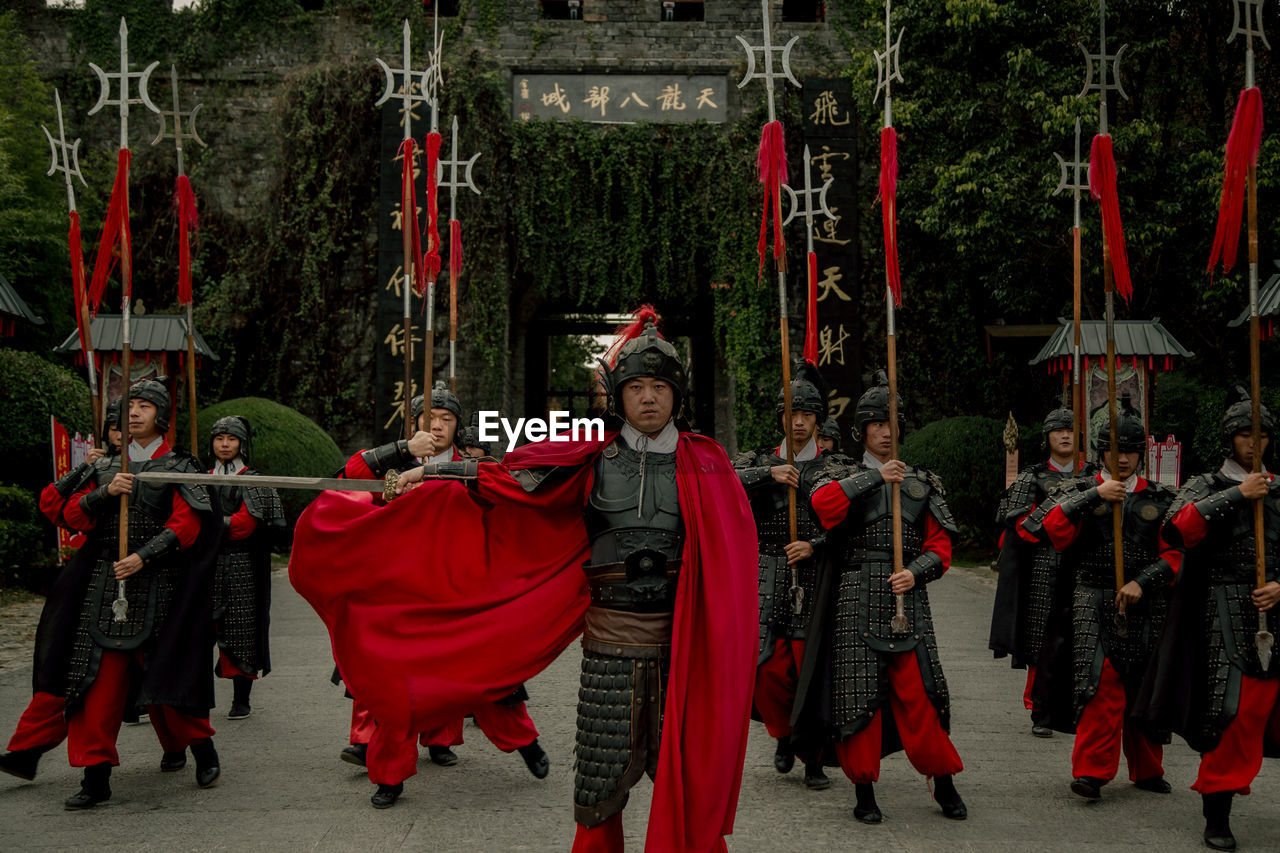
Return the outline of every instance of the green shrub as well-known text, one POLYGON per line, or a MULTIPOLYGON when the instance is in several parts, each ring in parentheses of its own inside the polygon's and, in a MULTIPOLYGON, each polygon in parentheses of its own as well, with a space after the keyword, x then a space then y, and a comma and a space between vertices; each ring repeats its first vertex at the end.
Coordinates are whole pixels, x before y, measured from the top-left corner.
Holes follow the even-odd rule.
POLYGON ((54 416, 72 432, 88 433, 92 424, 89 390, 85 378, 30 352, 0 349, 0 456, 4 461, 0 481, 37 491, 52 480, 52 452, 49 416, 54 416))
MULTIPOLYGON (((314 422, 295 410, 265 398, 244 397, 224 401, 200 410, 198 416, 201 459, 212 467, 212 456, 209 443, 209 431, 218 419, 230 415, 242 415, 250 421, 253 431, 251 467, 265 474, 286 476, 329 477, 341 468, 346 458, 331 438, 314 422)), ((280 494, 291 525, 309 502, 316 496, 317 492, 296 490, 281 490, 280 494)), ((185 414, 179 420, 177 435, 188 436, 189 430, 185 414)))
POLYGON ((24 488, 0 486, 0 588, 38 588, 50 560, 49 554, 54 535, 49 525, 39 523, 36 500, 32 492, 24 488))
POLYGON ((911 465, 926 468, 940 477, 946 489, 947 500, 960 529, 960 543, 970 545, 991 544, 993 535, 991 516, 1004 489, 1005 450, 1002 439, 1004 422, 979 416, 961 416, 935 421, 915 432, 908 434, 901 448, 901 459, 911 465))

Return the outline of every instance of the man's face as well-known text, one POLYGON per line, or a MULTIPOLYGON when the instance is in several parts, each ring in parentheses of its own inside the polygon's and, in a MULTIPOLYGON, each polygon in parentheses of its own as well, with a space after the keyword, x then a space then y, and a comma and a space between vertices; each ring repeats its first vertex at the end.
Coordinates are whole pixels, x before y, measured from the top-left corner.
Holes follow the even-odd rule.
POLYGON ((794 447, 804 447, 813 436, 816 429, 817 415, 813 413, 793 410, 789 435, 794 447))
POLYGON ((1048 437, 1048 445, 1051 456, 1062 458, 1069 458, 1073 453, 1073 431, 1069 429, 1056 429, 1049 432, 1048 437))
POLYGON ((1123 480, 1134 474, 1138 467, 1141 454, 1137 452, 1121 452, 1105 451, 1104 456, 1104 461, 1109 471, 1113 454, 1116 459, 1119 479, 1123 480))
POLYGON ((625 383, 621 390, 623 413, 627 422, 642 433, 653 435, 662 430, 671 419, 673 411, 675 395, 673 387, 665 380, 653 377, 638 377, 625 383))
POLYGON ((835 439, 819 435, 816 440, 817 444, 821 451, 825 453, 834 450, 835 444, 835 439))
POLYGON ((889 421, 879 421, 866 424, 864 436, 864 443, 865 449, 878 459, 882 461, 888 461, 892 455, 892 438, 889 421))
MULTIPOLYGON (((1247 470, 1252 470, 1254 460, 1253 445, 1251 437, 1251 431, 1246 429, 1237 432, 1233 438, 1233 455, 1236 461, 1247 470)), ((1260 435, 1260 441, 1261 453, 1264 455, 1269 444, 1269 436, 1264 430, 1260 435)))
POLYGON ((241 440, 234 435, 223 433, 213 437, 213 449, 216 459, 225 463, 232 461, 240 454, 241 440))
POLYGON ((129 420, 131 437, 145 445, 159 433, 156 423, 158 408, 151 402, 137 398, 129 400, 129 420))
POLYGON ((120 449, 122 441, 122 431, 117 427, 109 425, 107 435, 109 444, 114 449, 118 451, 120 449))
POLYGON ((444 448, 453 443, 458 422, 456 416, 448 409, 432 407, 429 411, 429 422, 428 431, 435 437, 438 450, 442 452, 444 448))

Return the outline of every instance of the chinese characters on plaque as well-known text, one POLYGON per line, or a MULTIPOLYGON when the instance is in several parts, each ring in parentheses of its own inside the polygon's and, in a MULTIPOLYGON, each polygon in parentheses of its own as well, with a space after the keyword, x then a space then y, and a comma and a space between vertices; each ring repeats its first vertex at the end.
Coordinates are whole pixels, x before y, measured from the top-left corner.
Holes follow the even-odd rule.
POLYGON ((857 229, 857 123, 849 81, 837 78, 806 78, 803 87, 804 139, 811 152, 814 187, 833 181, 826 200, 836 219, 815 218, 812 237, 817 260, 817 304, 819 368, 832 389, 828 412, 840 422, 843 440, 847 448, 852 404, 862 392, 861 321, 857 229))
POLYGON ((701 120, 718 123, 726 121, 728 84, 725 76, 622 75, 602 74, 528 74, 513 76, 513 119, 519 121, 534 119, 565 120, 576 119, 598 123, 629 123, 643 121, 670 123, 687 123, 701 120))

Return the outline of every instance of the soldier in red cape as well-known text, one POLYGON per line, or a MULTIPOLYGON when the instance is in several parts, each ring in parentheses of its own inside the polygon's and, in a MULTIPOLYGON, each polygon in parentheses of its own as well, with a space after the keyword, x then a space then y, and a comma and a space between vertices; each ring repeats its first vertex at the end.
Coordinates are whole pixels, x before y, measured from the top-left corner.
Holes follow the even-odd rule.
POLYGON ((385 507, 339 493, 322 494, 299 521, 291 569, 293 584, 327 623, 337 659, 354 693, 370 705, 378 721, 370 756, 408 732, 428 730, 485 701, 496 701, 548 665, 581 633, 583 652, 575 773, 576 851, 623 850, 621 815, 630 787, 646 772, 655 780, 646 851, 718 851, 733 827, 744 757, 756 654, 756 537, 746 498, 722 446, 675 426, 685 375, 675 349, 657 334, 652 309, 645 308, 626 333, 606 377, 607 389, 626 421, 620 431, 585 440, 547 440, 509 452, 502 463, 474 459, 435 464, 405 479, 427 481, 385 507))

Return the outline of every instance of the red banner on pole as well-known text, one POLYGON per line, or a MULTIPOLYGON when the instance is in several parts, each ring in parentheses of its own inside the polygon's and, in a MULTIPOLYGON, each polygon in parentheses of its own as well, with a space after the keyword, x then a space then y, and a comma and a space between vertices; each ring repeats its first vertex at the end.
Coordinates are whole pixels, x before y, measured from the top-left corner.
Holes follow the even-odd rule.
MULTIPOLYGON (((91 442, 76 433, 73 438, 64 426, 50 416, 53 456, 53 472, 55 483, 82 462, 91 446, 91 442)), ((63 559, 65 551, 77 549, 84 544, 85 535, 60 527, 57 530, 57 543, 59 564, 63 559)))

